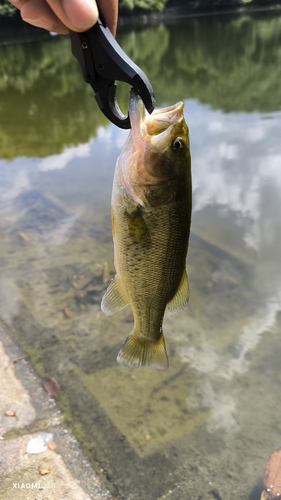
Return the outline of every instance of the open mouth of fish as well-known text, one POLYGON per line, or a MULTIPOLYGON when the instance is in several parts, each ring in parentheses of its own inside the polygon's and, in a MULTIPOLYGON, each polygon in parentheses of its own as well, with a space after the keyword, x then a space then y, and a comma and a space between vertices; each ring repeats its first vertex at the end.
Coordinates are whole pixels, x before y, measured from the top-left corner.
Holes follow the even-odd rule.
POLYGON ((156 136, 159 143, 159 135, 163 133, 163 142, 165 141, 171 130, 176 124, 179 130, 184 119, 183 114, 184 105, 182 101, 170 106, 156 110, 154 110, 150 115, 147 111, 142 101, 136 92, 132 89, 130 93, 129 114, 131 123, 133 140, 136 147, 140 140, 148 140, 148 136, 150 136, 150 142, 153 142, 153 137, 156 136))

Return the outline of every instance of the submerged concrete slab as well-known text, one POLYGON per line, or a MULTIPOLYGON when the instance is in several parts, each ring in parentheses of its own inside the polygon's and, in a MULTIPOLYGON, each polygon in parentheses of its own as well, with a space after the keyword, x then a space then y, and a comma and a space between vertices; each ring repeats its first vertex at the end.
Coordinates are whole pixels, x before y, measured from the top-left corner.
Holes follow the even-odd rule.
POLYGON ((15 375, 13 362, 9 357, 4 350, 3 344, 0 340, 0 436, 15 428, 22 428, 30 424, 35 418, 36 414, 35 409, 31 403, 29 395, 19 379, 15 375))
POLYGON ((113 498, 82 452, 74 436, 63 422, 63 417, 54 400, 43 389, 40 381, 19 347, 12 338, 6 325, 0 322, 0 500, 55 500, 59 499, 76 500, 113 500, 113 498), (27 453, 27 445, 31 439, 47 433, 53 434, 53 439, 57 446, 55 450, 48 449, 38 454, 27 453))
POLYGON ((54 451, 48 450, 39 454, 30 454, 26 452, 27 442, 37 434, 27 435, 14 439, 4 440, 0 442, 0 475, 1 479, 0 490, 0 498, 8 498, 11 500, 16 500, 20 499, 29 500, 40 499, 49 500, 66 498, 70 500, 90 500, 91 497, 85 492, 79 484, 79 480, 75 480, 67 468, 61 456, 54 451))

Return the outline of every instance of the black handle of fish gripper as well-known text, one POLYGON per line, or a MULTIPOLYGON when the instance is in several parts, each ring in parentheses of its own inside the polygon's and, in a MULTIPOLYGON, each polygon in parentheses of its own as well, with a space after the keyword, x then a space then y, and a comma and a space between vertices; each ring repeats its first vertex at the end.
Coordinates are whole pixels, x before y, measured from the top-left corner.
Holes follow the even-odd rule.
POLYGON ((148 79, 144 73, 126 54, 119 45, 104 22, 99 18, 98 22, 91 28, 85 32, 81 33, 77 33, 71 32, 71 36, 72 52, 80 64, 85 81, 91 85, 95 93, 96 100, 101 110, 110 121, 119 127, 127 129, 131 127, 129 116, 125 116, 120 109, 116 97, 116 88, 115 81, 122 81, 131 85, 141 97, 145 106, 150 114, 155 106, 155 99, 152 87, 148 79))

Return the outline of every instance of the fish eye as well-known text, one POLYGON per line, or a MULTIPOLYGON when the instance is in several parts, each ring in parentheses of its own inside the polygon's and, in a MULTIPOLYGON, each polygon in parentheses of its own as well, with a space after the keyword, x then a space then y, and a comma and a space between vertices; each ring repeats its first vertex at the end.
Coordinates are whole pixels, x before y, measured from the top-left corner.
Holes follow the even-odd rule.
POLYGON ((179 137, 178 137, 173 141, 172 146, 172 148, 175 153, 180 153, 185 149, 185 145, 183 140, 179 137))

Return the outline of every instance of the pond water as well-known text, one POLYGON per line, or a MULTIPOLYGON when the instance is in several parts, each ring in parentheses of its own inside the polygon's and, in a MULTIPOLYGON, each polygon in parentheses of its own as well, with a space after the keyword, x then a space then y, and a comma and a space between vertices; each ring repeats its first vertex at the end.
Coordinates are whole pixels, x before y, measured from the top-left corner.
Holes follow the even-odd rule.
MULTIPOLYGON (((281 191, 281 16, 263 13, 252 16, 179 19, 174 22, 136 29, 125 28, 117 35, 121 46, 147 74, 154 88, 158 108, 183 100, 185 104, 185 117, 190 129, 193 182, 193 214, 187 265, 190 284, 190 301, 188 311, 165 314, 164 329, 170 365, 167 371, 148 369, 130 370, 117 364, 116 355, 132 328, 129 308, 108 318, 100 310, 100 300, 114 272, 110 214, 111 187, 115 163, 128 133, 110 125, 98 110, 90 87, 84 83, 78 65, 71 53, 69 38, 57 37, 41 42, 0 47, 0 230, 0 315, 12 329, 39 375, 56 377, 61 387, 58 404, 96 470, 101 473, 116 499, 134 500, 187 499, 259 500, 265 466, 269 454, 281 445, 280 407, 281 403, 281 220, 280 213, 281 191)), ((122 87, 118 95, 123 109, 127 108, 128 88, 122 87)))

